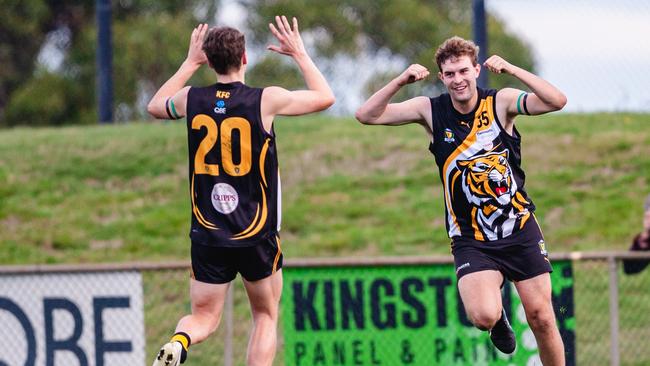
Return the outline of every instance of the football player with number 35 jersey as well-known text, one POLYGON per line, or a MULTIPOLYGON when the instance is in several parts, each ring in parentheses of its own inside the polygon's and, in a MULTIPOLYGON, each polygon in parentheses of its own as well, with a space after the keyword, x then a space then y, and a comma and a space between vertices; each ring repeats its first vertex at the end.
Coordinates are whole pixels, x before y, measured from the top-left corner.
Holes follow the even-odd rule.
POLYGON ((247 364, 271 365, 276 351, 278 310, 282 286, 282 254, 280 242, 281 200, 280 180, 273 122, 276 115, 301 115, 323 110, 334 104, 334 96, 327 82, 305 50, 295 17, 290 22, 284 15, 268 26, 280 45, 269 45, 269 50, 291 57, 299 67, 308 90, 290 91, 280 87, 253 88, 245 84, 246 59, 244 35, 231 27, 209 27, 205 24, 199 25, 192 33, 187 57, 179 69, 155 94, 147 109, 158 119, 177 119, 186 117, 188 138, 190 194, 192 216, 190 236, 192 267, 190 284, 191 314, 181 318, 171 339, 160 349, 153 362, 154 366, 170 365, 175 366, 185 361, 190 345, 203 341, 217 329, 229 285, 239 272, 242 276, 253 314, 253 328, 248 347, 247 364), (215 71, 217 83, 204 87, 184 86, 192 75, 206 62, 215 71))
POLYGON ((500 288, 506 278, 514 282, 525 310, 529 324, 536 338, 542 363, 546 365, 565 365, 564 346, 555 322, 551 298, 550 264, 541 230, 534 215, 535 206, 524 189, 525 175, 521 167, 521 137, 515 126, 515 117, 519 115, 536 115, 559 110, 566 104, 566 98, 560 90, 541 78, 494 55, 487 59, 483 65, 492 72, 509 74, 525 84, 531 92, 508 88, 489 91, 476 86, 481 67, 477 61, 478 47, 472 42, 453 36, 438 48, 435 58, 439 71, 438 75, 448 92, 433 98, 421 96, 399 103, 388 102, 404 85, 425 79, 430 73, 425 66, 414 64, 372 96, 357 110, 356 117, 361 123, 373 125, 399 125, 414 122, 423 126, 430 141, 429 149, 434 156, 443 186, 447 229, 451 239, 460 295, 469 318, 477 328, 490 331, 490 337, 495 346, 504 353, 513 353, 516 346, 515 337, 502 306, 500 288))

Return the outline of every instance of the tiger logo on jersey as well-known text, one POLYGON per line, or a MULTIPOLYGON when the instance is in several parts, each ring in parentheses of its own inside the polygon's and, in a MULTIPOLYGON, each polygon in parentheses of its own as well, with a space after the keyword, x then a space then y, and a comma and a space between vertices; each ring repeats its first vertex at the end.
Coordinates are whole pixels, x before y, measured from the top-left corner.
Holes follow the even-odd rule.
POLYGON ((506 206, 511 200, 516 190, 516 185, 508 161, 508 150, 498 153, 493 153, 477 156, 469 160, 461 160, 456 163, 462 174, 462 187, 468 199, 473 205, 481 207, 487 204, 491 204, 499 206, 506 206))
POLYGON ((470 204, 475 207, 472 211, 472 218, 476 237, 481 240, 486 237, 491 241, 508 235, 517 221, 521 226, 528 218, 530 214, 524 206, 527 202, 522 198, 520 203, 517 197, 517 185, 508 160, 508 150, 476 156, 467 160, 459 160, 456 165, 462 173, 462 188, 470 204), (509 226, 508 230, 502 229, 509 226))

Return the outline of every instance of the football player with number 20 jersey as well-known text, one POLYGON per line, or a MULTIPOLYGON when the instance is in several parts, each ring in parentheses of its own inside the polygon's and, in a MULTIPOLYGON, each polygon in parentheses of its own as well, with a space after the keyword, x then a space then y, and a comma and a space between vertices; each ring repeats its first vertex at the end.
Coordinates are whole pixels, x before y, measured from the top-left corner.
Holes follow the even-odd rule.
POLYGON ((277 343, 276 332, 280 297, 282 289, 282 253, 280 240, 281 206, 281 188, 273 120, 276 115, 301 115, 323 110, 334 104, 334 96, 327 82, 305 50, 295 17, 290 22, 284 15, 268 26, 280 45, 269 45, 269 50, 291 57, 300 69, 307 86, 306 90, 290 91, 280 87, 253 88, 245 84, 246 59, 244 35, 231 27, 209 27, 205 24, 199 25, 192 33, 187 57, 179 69, 155 94, 147 109, 158 119, 177 119, 186 117, 188 142, 191 215, 191 257, 192 267, 190 284, 191 314, 181 318, 171 339, 160 349, 153 362, 154 366, 177 365, 185 361, 190 346, 206 339, 218 327, 228 287, 237 274, 241 274, 252 310, 253 328, 248 347, 247 364, 272 365, 277 343), (206 62, 215 71, 217 83, 204 87, 184 86, 192 75, 206 62))

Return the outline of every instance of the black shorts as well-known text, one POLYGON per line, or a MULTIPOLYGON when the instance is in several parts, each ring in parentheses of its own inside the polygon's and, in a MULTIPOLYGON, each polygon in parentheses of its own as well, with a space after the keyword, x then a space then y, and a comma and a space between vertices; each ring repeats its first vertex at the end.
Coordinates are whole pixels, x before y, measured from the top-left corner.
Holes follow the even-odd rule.
POLYGON ((253 246, 239 247, 218 247, 205 245, 192 241, 191 253, 192 277, 197 281, 214 284, 221 284, 231 282, 239 272, 248 281, 255 281, 263 279, 274 273, 282 267, 283 257, 279 237, 273 236, 270 238, 261 240, 253 246))
POLYGON ((527 232, 520 236, 521 242, 514 242, 510 239, 507 246, 497 242, 482 242, 467 238, 454 238, 452 249, 456 270, 456 274, 458 279, 467 274, 485 270, 498 270, 508 279, 512 281, 520 281, 532 278, 541 274, 553 272, 541 231, 534 221, 527 232))

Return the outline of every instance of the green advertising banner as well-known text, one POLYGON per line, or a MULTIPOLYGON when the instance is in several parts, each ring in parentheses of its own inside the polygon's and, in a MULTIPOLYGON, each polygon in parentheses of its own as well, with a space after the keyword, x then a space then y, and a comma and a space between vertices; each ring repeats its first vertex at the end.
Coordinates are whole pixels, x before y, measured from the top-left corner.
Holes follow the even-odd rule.
MULTIPOLYGON (((285 285, 282 301, 282 320, 286 366, 351 365, 414 365, 476 366, 483 365, 541 365, 534 336, 527 324, 524 311, 514 286, 509 281, 503 289, 503 304, 517 337, 517 348, 513 355, 502 354, 494 348, 487 333, 477 329, 468 321, 457 291, 455 271, 452 264, 433 265, 396 265, 384 266, 287 268, 283 269, 285 285)), ((573 280, 570 260, 553 262, 553 304, 567 354, 567 365, 575 365, 575 322, 573 310, 573 280)))

